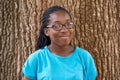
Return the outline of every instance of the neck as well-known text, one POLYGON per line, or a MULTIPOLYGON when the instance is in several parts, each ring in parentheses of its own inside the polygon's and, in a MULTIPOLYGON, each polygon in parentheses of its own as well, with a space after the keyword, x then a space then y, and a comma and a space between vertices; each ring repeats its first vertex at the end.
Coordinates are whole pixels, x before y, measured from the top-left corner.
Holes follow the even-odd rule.
POLYGON ((54 45, 53 46, 52 44, 48 46, 50 51, 58 55, 62 56, 66 56, 70 55, 73 51, 74 50, 73 46, 69 45, 62 46, 54 45))

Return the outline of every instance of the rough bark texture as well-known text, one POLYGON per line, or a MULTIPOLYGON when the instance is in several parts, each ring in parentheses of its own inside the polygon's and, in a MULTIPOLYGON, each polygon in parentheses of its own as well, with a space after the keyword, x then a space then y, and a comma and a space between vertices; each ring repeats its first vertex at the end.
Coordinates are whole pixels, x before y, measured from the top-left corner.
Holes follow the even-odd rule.
POLYGON ((75 29, 75 36, 72 42, 73 45, 78 45, 83 48, 87 49, 92 55, 95 61, 98 71, 98 75, 97 80, 120 80, 120 35, 120 0, 0 0, 0 73, 0 79, 3 80, 21 80, 22 78, 21 72, 21 68, 29 54, 31 54, 35 49, 36 42, 38 31, 40 27, 40 22, 42 14, 46 8, 47 8, 53 5, 59 5, 64 7, 69 10, 72 15, 73 20, 76 24, 75 29))

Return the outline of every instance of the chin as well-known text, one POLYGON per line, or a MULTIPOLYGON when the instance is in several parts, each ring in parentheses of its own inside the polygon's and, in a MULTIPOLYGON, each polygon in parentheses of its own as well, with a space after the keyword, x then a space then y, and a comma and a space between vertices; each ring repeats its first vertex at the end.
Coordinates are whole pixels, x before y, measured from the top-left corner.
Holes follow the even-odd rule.
POLYGON ((67 46, 71 43, 70 42, 68 43, 69 42, 65 43, 60 43, 61 46, 67 46))
POLYGON ((69 45, 71 40, 69 39, 61 39, 63 40, 58 40, 57 43, 58 45, 63 46, 68 46, 69 45))

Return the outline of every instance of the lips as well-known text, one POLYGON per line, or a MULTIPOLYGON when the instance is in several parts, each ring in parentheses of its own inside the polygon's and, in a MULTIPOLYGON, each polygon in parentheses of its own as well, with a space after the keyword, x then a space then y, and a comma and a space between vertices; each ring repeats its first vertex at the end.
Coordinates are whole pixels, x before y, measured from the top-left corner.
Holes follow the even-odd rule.
POLYGON ((61 37, 71 37, 68 35, 64 35, 62 36, 58 36, 61 37))
POLYGON ((60 37, 70 37, 70 34, 62 34, 60 35, 58 36, 60 37))
POLYGON ((61 36, 58 38, 68 40, 70 39, 70 36, 61 36))

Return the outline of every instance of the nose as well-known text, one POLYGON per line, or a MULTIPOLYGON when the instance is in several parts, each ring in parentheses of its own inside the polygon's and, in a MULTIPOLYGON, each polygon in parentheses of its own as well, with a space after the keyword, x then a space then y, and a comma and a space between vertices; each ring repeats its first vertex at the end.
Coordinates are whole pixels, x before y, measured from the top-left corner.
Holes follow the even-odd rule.
POLYGON ((64 32, 68 31, 68 30, 65 25, 62 25, 62 29, 59 31, 64 32))

